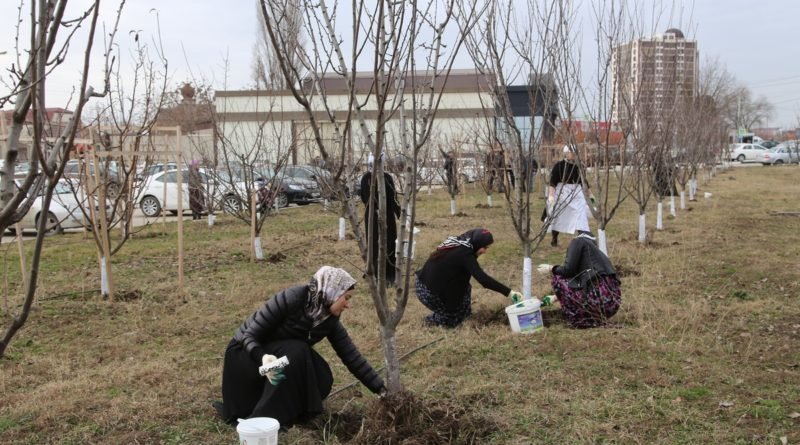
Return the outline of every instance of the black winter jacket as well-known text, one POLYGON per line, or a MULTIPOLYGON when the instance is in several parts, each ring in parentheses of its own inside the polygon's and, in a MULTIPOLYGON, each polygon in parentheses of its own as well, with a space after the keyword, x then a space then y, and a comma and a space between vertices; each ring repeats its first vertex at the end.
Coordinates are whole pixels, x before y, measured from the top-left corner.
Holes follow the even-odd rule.
POLYGON ((353 375, 374 393, 378 393, 385 383, 356 348, 338 317, 331 316, 317 326, 312 326, 313 322, 305 313, 304 308, 307 298, 308 286, 300 285, 285 290, 272 297, 258 310, 251 315, 238 329, 234 335, 233 340, 239 342, 255 362, 260 363, 264 352, 262 345, 274 340, 293 339, 304 341, 312 346, 326 337, 342 361, 353 375))
POLYGON ((553 273, 567 278, 571 278, 591 267, 601 276, 616 275, 616 272, 608 257, 599 249, 591 239, 583 237, 577 237, 570 242, 568 247, 564 264, 553 267, 553 273))
POLYGON ((458 246, 440 253, 434 258, 429 258, 421 269, 417 273, 418 278, 433 294, 438 296, 444 303, 447 309, 451 311, 455 310, 463 299, 468 288, 471 276, 475 278, 483 287, 493 290, 503 295, 508 295, 511 289, 496 280, 484 272, 478 263, 476 253, 465 246, 458 246))

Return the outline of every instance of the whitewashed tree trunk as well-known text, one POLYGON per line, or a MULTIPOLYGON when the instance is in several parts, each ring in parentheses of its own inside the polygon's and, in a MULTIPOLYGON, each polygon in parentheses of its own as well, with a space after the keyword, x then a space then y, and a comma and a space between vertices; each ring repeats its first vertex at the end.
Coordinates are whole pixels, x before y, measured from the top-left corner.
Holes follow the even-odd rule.
POLYGON ((346 220, 342 215, 340 218, 339 216, 339 223, 338 240, 341 241, 345 240, 346 220))
POLYGON ((676 196, 672 195, 670 197, 670 214, 674 217, 676 217, 676 212, 675 197, 676 196))
POLYGON ((215 223, 215 215, 214 215, 210 213, 207 216, 207 221, 208 227, 213 227, 213 226, 215 223))
POLYGON ((108 270, 107 261, 106 257, 101 257, 100 260, 101 289, 101 294, 104 296, 108 296, 110 291, 109 287, 108 270))
POLYGON ((487 195, 487 203, 488 207, 492 207, 492 197, 491 195, 487 195))
POLYGON ((450 201, 450 205, 451 215, 452 216, 456 215, 456 201, 455 199, 451 199, 450 201))
POLYGON ((532 283, 532 261, 530 257, 524 257, 523 262, 523 275, 522 288, 523 298, 527 300, 533 298, 532 283))
POLYGON ((638 241, 644 243, 646 240, 646 215, 643 213, 639 215, 639 224, 638 237, 638 241))
POLYGON ((657 204, 657 214, 656 229, 659 230, 663 230, 663 204, 660 200, 657 204))
POLYGON ((685 210, 686 208, 686 194, 685 190, 682 190, 680 193, 680 206, 681 210, 685 210))
POLYGON ((608 256, 607 242, 607 238, 606 231, 602 229, 598 229, 598 235, 599 249, 608 256))
POLYGON ((257 260, 262 260, 264 259, 264 255, 261 241, 260 237, 255 237, 253 241, 254 244, 254 248, 255 256, 257 260))

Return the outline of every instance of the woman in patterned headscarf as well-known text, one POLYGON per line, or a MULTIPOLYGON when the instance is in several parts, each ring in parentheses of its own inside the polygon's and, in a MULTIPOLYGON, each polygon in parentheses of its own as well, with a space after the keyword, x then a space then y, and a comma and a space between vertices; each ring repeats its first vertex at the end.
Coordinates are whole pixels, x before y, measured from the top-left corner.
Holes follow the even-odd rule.
POLYGON ((333 378, 329 365, 312 347, 325 337, 351 373, 375 394, 385 392, 384 382, 355 347, 339 319, 342 312, 347 309, 356 282, 344 269, 322 266, 308 284, 291 287, 270 298, 239 327, 228 346, 225 355, 222 384, 223 403, 215 402, 214 406, 220 416, 228 423, 234 424, 239 418, 268 417, 277 419, 284 428, 299 422, 303 422, 322 412, 322 402, 332 390, 333 378), (259 367, 285 355, 290 363, 280 372, 272 372, 263 377, 259 374, 259 367))
POLYGON ((437 247, 426 262, 422 269, 416 272, 416 293, 419 300, 434 313, 425 317, 425 324, 452 328, 458 326, 471 315, 471 291, 470 278, 474 277, 482 286, 514 299, 520 299, 521 295, 494 279, 483 271, 476 259, 486 251, 493 242, 493 237, 490 230, 479 228, 468 231, 457 237, 449 237, 437 247))

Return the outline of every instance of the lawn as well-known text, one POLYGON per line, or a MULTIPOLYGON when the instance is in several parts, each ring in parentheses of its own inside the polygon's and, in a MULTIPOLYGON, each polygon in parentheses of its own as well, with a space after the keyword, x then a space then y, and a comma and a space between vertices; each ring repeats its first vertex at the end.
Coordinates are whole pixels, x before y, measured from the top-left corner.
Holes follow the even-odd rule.
MULTIPOLYGON (((566 327, 555 309, 545 309, 546 330, 530 335, 512 334, 503 310, 508 299, 474 285, 474 318, 455 331, 423 327, 424 308, 412 295, 396 341, 401 353, 426 345, 403 360, 403 383, 420 405, 431 409, 438 431, 416 430, 405 443, 527 444, 532 443, 780 444, 800 442, 800 272, 800 217, 769 212, 800 212, 800 170, 796 167, 751 167, 722 171, 707 184, 700 182, 700 198, 665 221, 665 230, 655 231, 655 211, 648 214, 649 245, 636 242, 638 220, 633 202, 625 204, 608 228, 609 255, 622 276, 624 304, 608 328, 577 330, 566 327)), ((0 362, 0 443, 238 444, 235 429, 216 420, 210 402, 219 399, 223 351, 236 327, 269 296, 289 285, 306 282, 321 264, 341 266, 360 280, 361 261, 353 238, 337 242, 338 214, 314 205, 287 209, 267 221, 262 238, 267 261, 250 263, 248 226, 223 216, 212 229, 202 222, 186 222, 185 289, 177 291, 177 239, 174 226, 156 224, 137 234, 112 260, 117 297, 110 301, 100 298, 97 259, 92 240, 80 233, 48 237, 44 249, 37 300, 29 319, 0 362)), ((450 216, 449 197, 441 189, 419 194, 417 266, 421 266, 428 252, 446 237, 480 226, 493 230, 496 244, 480 260, 487 273, 517 289, 521 283, 522 257, 505 205, 497 194, 491 209, 479 188, 468 186, 459 200, 459 216, 450 216)), ((281 436, 280 443, 364 443, 385 427, 371 420, 382 404, 360 384, 331 395, 325 413, 309 425, 294 427, 281 436)), ((342 319, 357 345, 375 367, 382 365, 377 318, 363 282, 342 319)), ((4 328, 22 296, 16 243, 3 244, 3 293, 0 310, 4 328)), ((325 341, 316 347, 329 360, 335 376, 334 392, 354 381, 325 341)), ((534 264, 562 262, 568 237, 563 235, 561 248, 544 243, 534 255, 534 264)), ((544 275, 534 274, 534 294, 549 293, 544 275)))

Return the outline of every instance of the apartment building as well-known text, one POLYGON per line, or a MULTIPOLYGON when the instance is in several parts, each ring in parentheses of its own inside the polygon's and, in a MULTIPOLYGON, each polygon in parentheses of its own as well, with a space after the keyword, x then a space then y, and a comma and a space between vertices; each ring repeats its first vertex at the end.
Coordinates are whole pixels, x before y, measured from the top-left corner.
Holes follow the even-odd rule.
POLYGON ((696 40, 686 40, 682 30, 671 28, 661 35, 629 41, 615 48, 612 57, 612 78, 614 105, 612 112, 612 122, 624 128, 631 125, 640 126, 646 123, 662 128, 674 116, 674 112, 683 99, 693 97, 697 94, 699 69, 699 54, 696 40))

